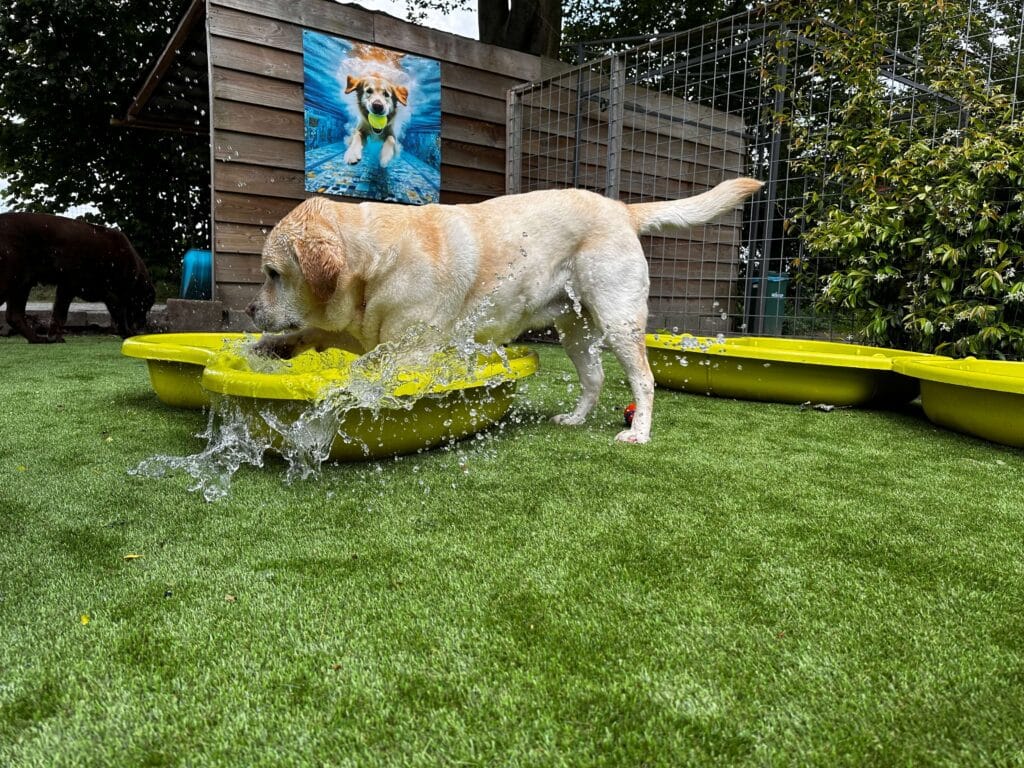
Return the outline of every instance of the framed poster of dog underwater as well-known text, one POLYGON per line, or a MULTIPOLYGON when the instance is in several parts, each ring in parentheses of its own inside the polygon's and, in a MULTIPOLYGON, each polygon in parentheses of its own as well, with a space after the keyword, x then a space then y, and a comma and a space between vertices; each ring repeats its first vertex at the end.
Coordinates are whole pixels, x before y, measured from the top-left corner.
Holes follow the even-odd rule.
POLYGON ((310 192, 420 205, 440 201, 441 139, 440 62, 306 30, 303 34, 305 150, 305 189, 310 192))

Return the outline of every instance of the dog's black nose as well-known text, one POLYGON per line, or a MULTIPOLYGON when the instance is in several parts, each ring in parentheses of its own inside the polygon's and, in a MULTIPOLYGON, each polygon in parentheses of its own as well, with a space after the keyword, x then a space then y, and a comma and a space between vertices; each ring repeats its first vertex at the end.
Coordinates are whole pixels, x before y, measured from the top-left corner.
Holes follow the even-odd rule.
POLYGON ((385 114, 386 108, 384 104, 375 102, 370 105, 370 111, 377 115, 381 115, 385 114))

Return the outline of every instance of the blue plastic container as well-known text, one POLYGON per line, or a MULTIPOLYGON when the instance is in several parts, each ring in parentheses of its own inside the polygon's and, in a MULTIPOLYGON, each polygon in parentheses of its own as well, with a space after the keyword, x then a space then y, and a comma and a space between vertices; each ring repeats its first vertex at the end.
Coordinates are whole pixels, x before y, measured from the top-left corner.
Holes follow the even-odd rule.
POLYGON ((213 296, 212 267, 212 253, 208 250, 189 249, 184 255, 182 265, 182 280, 180 294, 180 298, 195 300, 211 300, 213 296))
MULTIPOLYGON (((766 291, 761 298, 760 315, 761 326, 755 328, 755 332, 768 336, 781 336, 783 329, 783 321, 786 317, 785 306, 789 275, 784 273, 774 272, 768 272, 765 278, 766 291)), ((752 280, 752 291, 759 294, 761 287, 761 279, 755 276, 752 280)))

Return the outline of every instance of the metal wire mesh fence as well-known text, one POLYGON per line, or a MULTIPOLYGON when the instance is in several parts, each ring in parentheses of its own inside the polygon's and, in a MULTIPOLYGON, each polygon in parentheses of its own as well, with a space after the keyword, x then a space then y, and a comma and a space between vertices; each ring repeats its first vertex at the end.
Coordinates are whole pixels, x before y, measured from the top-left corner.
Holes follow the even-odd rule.
MULTIPOLYGON (((578 48, 580 64, 546 80, 521 86, 509 92, 507 192, 512 193, 556 187, 583 187, 630 203, 683 197, 699 193, 728 178, 749 175, 766 182, 762 193, 742 208, 680 237, 643 237, 651 277, 649 330, 668 329, 707 335, 723 333, 815 337, 850 337, 855 330, 850 316, 840 308, 823 308, 820 297, 823 280, 835 265, 808 253, 799 223, 810 199, 820 202, 838 194, 823 169, 835 133, 837 115, 850 120, 849 105, 857 92, 843 72, 830 71, 829 44, 859 31, 845 28, 839 15, 793 16, 788 4, 770 4, 685 32, 645 41, 601 41, 578 48)), ((869 16, 877 45, 871 77, 884 101, 889 122, 932 142, 947 141, 969 109, 939 84, 929 62, 938 56, 981 73, 982 87, 1008 93, 1011 110, 1000 114, 1000 120, 1019 120, 1023 69, 1024 5, 976 0, 960 5, 957 17, 944 19, 945 39, 931 39, 938 32, 904 13, 906 4, 876 1, 869 16)))

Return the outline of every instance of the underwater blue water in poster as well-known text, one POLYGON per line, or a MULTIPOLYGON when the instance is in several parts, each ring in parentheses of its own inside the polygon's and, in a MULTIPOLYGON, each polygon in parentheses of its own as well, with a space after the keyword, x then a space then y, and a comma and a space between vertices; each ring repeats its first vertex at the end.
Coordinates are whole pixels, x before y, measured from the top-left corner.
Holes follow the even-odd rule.
POLYGON ((433 60, 307 30, 303 32, 305 153, 305 189, 310 192, 420 205, 440 201, 441 138, 441 90, 439 61, 433 60))

